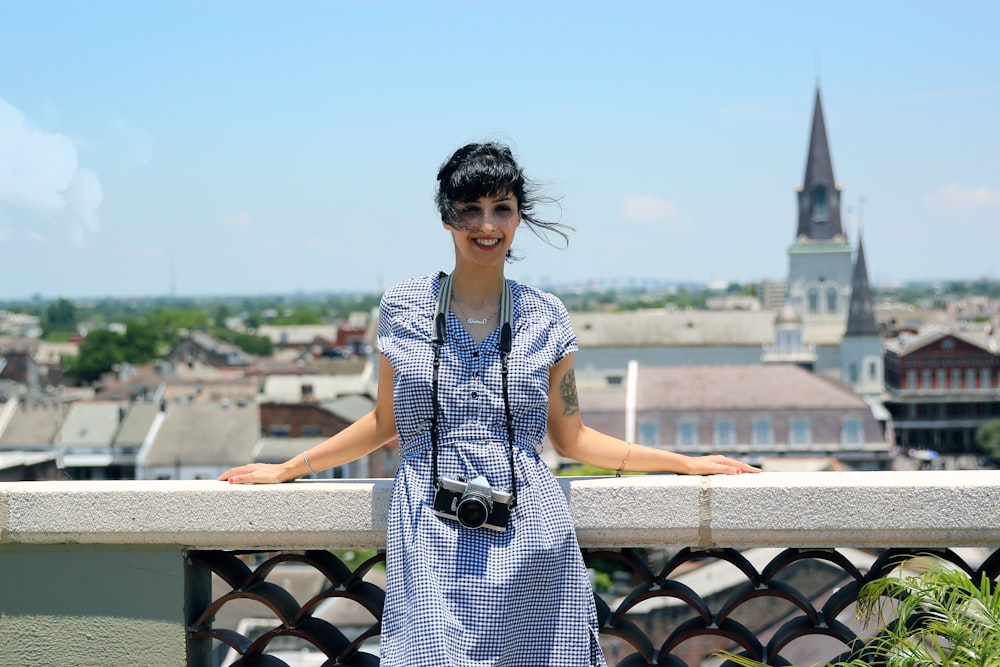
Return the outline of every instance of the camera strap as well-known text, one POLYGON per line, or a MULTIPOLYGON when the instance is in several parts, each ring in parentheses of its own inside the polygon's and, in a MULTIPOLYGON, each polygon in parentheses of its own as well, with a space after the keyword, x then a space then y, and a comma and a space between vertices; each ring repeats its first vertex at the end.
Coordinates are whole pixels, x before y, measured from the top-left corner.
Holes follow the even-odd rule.
MULTIPOLYGON (((440 408, 439 399, 439 374, 441 350, 446 338, 447 318, 450 307, 452 288, 452 275, 441 274, 439 280, 439 294, 433 324, 432 342, 434 350, 432 386, 432 400, 433 406, 431 427, 432 457, 435 488, 441 488, 441 480, 438 469, 438 433, 440 408)), ((504 278, 504 288, 501 296, 499 341, 498 346, 501 364, 502 391, 504 403, 511 475, 511 482, 509 507, 513 509, 517 502, 514 459, 514 429, 510 402, 508 378, 509 373, 508 360, 512 345, 513 298, 509 283, 504 278)))

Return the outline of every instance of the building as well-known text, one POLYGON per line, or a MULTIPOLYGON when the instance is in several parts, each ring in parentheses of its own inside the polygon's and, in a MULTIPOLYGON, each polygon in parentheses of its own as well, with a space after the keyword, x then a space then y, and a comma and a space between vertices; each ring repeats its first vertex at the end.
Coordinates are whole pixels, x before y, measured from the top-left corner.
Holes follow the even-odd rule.
POLYGON ((945 458, 946 464, 969 468, 980 453, 974 439, 976 430, 986 421, 1000 418, 1000 348, 991 326, 981 326, 968 329, 930 325, 913 334, 904 334, 886 343, 885 360, 887 397, 884 404, 892 415, 897 435, 897 445, 908 450, 930 451, 945 458))
POLYGON ((581 350, 577 355, 578 381, 593 384, 620 382, 627 362, 634 359, 644 366, 673 365, 741 365, 786 361, 804 366, 850 385, 863 396, 878 397, 882 381, 881 340, 876 323, 863 244, 859 238, 856 252, 848 240, 842 223, 840 186, 835 181, 820 92, 817 87, 803 184, 796 190, 798 217, 794 243, 788 248, 788 281, 769 281, 761 284, 763 308, 756 310, 742 304, 722 310, 696 311, 663 309, 623 313, 571 313, 571 317, 581 350))
POLYGON ((791 364, 765 365, 648 367, 633 363, 621 387, 581 389, 579 393, 580 408, 590 427, 630 441, 694 455, 720 453, 767 466, 768 459, 833 459, 847 468, 871 470, 891 467, 889 426, 877 420, 869 404, 847 385, 791 364))

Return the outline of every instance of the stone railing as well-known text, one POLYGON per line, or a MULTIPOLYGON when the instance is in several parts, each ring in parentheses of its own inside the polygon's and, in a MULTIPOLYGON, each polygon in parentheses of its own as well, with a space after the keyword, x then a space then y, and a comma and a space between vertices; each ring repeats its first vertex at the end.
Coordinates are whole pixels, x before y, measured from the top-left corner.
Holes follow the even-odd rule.
MULTIPOLYGON (((381 589, 361 578, 380 569, 391 480, 301 481, 272 487, 235 486, 213 481, 111 482, 31 482, 0 484, 0 663, 23 665, 216 665, 227 650, 254 665, 258 655, 280 654, 278 637, 299 641, 299 650, 324 651, 336 664, 375 665, 381 589), (368 616, 368 626, 351 636, 343 635, 314 611, 335 598, 345 598, 368 616), (271 631, 256 640, 223 623, 229 607, 254 603, 253 616, 270 615, 271 631), (312 571, 321 583, 300 600, 292 576, 273 577, 281 568, 312 571), (360 550, 375 554, 353 572, 343 566, 343 550, 360 550)), ((598 607, 609 665, 683 664, 722 648, 796 661, 795 647, 828 640, 836 644, 826 655, 834 658, 855 632, 841 619, 861 582, 888 569, 894 551, 937 551, 995 579, 1000 567, 1000 471, 873 472, 773 473, 724 477, 639 476, 561 479, 586 560, 606 577, 598 580, 598 607)))

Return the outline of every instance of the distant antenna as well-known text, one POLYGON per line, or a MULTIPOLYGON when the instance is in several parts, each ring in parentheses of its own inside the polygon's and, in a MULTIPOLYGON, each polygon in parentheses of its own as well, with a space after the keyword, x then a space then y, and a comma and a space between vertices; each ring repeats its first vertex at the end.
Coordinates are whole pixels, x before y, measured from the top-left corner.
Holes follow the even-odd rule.
POLYGON ((858 212, 858 217, 857 222, 859 236, 864 222, 864 214, 863 216, 865 198, 863 196, 859 197, 858 212))
POLYGON ((171 250, 169 258, 169 272, 170 292, 170 296, 175 299, 176 296, 176 276, 174 254, 172 250, 171 250))

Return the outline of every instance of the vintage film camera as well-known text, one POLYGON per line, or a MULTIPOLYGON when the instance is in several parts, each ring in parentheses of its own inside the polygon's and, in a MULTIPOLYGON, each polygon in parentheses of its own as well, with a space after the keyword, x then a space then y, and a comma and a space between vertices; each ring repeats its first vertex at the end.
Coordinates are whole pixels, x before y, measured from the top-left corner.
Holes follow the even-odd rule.
POLYGON ((440 486, 435 494, 433 510, 437 515, 457 521, 465 527, 473 529, 482 527, 497 531, 505 531, 509 522, 511 493, 492 488, 484 476, 478 476, 470 481, 464 477, 452 478, 442 477, 440 486))

